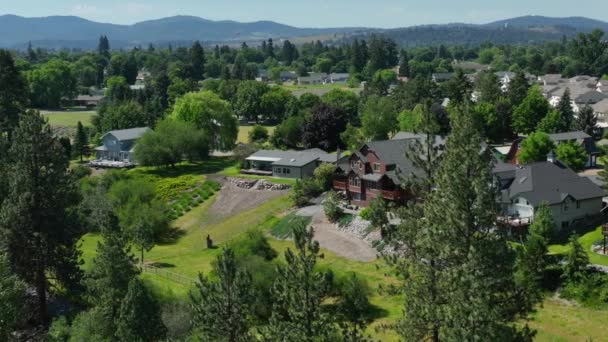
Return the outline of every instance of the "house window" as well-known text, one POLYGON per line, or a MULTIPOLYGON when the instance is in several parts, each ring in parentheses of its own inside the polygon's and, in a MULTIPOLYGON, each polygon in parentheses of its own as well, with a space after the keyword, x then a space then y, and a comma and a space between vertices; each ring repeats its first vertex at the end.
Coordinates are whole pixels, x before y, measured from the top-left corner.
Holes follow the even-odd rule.
POLYGON ((359 193, 352 193, 352 199, 355 200, 361 200, 361 194, 359 193))
POLYGON ((286 174, 290 174, 290 171, 292 171, 288 168, 283 168, 283 173, 286 174))
POLYGON ((352 160, 354 161, 351 161, 350 165, 352 166, 350 167, 354 169, 356 165, 356 161, 352 160))
POLYGON ((577 200, 576 203, 576 208, 579 209, 580 209, 581 205, 580 201, 577 200))
POLYGON ((563 210, 564 212, 568 211, 569 207, 569 205, 568 201, 565 201, 563 204, 563 210))
POLYGON ((360 160, 358 163, 358 165, 360 170, 363 169, 363 164, 360 160))
POLYGON ((373 171, 375 172, 379 172, 380 170, 380 164, 376 163, 374 163, 373 166, 373 171))
POLYGON ((366 187, 369 189, 374 190, 378 190, 379 188, 379 186, 377 182, 367 181, 366 183, 366 187))
POLYGON ((349 180, 349 184, 353 186, 359 186, 361 185, 360 180, 358 177, 351 177, 349 180))
POLYGON ((274 173, 279 174, 281 174, 281 168, 275 168, 274 171, 274 173))
POLYGON ((569 222, 567 221, 563 221, 561 224, 561 228, 564 229, 568 229, 569 225, 569 222))

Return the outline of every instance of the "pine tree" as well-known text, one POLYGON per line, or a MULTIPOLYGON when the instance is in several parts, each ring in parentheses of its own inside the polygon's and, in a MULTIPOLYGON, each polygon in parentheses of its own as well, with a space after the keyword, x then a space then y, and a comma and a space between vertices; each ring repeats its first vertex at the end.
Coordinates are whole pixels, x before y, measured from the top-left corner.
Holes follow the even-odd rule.
POLYGON ((525 299, 528 303, 530 311, 542 298, 542 282, 545 270, 549 262, 547 257, 549 241, 551 236, 554 225, 550 209, 546 204, 542 204, 536 209, 534 221, 528 230, 526 240, 519 252, 517 263, 516 279, 518 286, 525 290, 525 299))
POLYGON ((198 81, 204 78, 206 60, 204 50, 199 41, 195 41, 192 46, 190 50, 190 62, 192 70, 192 74, 191 77, 194 81, 198 81))
POLYGON ((563 95, 558 104, 557 109, 560 115, 560 124, 559 131, 555 133, 562 132, 569 132, 573 124, 574 118, 574 112, 572 108, 570 92, 569 88, 566 88, 563 95))
POLYGON ((569 239, 569 246, 570 248, 566 256, 562 276, 566 281, 573 283, 579 282, 586 277, 587 269, 589 262, 589 257, 581 244, 578 240, 578 235, 572 234, 569 239))
POLYGON ((338 304, 338 310, 342 319, 340 324, 342 332, 342 341, 349 342, 361 342, 368 341, 364 334, 366 328, 370 321, 368 317, 371 307, 369 300, 369 289, 366 283, 353 273, 341 284, 340 297, 338 304))
MULTIPOLYGON (((16 66, 11 53, 5 50, 0 50, 0 136, 7 134, 10 143, 10 138, 14 129, 18 123, 20 113, 28 107, 28 91, 26 81, 16 66)), ((0 159, 4 156, 0 154, 0 159)))
POLYGON ((592 107, 588 105, 584 106, 579 112, 578 116, 574 124, 574 129, 585 132, 591 136, 595 136, 597 128, 597 123, 598 121, 595 115, 592 107))
POLYGON ((410 75, 409 61, 409 57, 406 50, 402 49, 400 53, 399 75, 399 76, 404 77, 409 77, 410 75))
POLYGON ((193 325, 201 333, 204 340, 235 342, 240 341, 246 341, 250 339, 251 315, 251 277, 249 273, 238 268, 236 258, 233 251, 227 248, 223 250, 213 268, 218 280, 214 282, 200 273, 197 285, 197 290, 191 297, 194 312, 193 325))
POLYGON ((466 77, 462 69, 458 69, 453 77, 449 81, 445 82, 444 86, 448 97, 450 99, 450 103, 458 105, 470 102, 472 89, 472 85, 466 77))
POLYGON ((487 150, 480 153, 481 139, 475 132, 474 123, 469 113, 457 111, 452 118, 452 133, 448 138, 440 167, 435 178, 437 191, 433 192, 423 206, 424 222, 419 222, 418 234, 413 239, 414 253, 406 254, 407 276, 403 285, 405 301, 404 318, 398 325, 398 331, 405 339, 422 340, 510 340, 518 333, 510 324, 521 314, 526 313, 522 303, 514 302, 516 290, 513 276, 514 256, 502 234, 495 229, 496 211, 496 191, 491 173, 491 155, 487 150))
POLYGON ((297 253, 289 249, 285 253, 286 264, 278 267, 278 276, 273 285, 272 292, 275 302, 269 324, 263 331, 264 339, 270 341, 315 341, 324 340, 334 332, 335 328, 328 314, 322 310, 321 305, 328 296, 328 291, 330 287, 330 281, 326 274, 314 270, 316 262, 320 255, 320 248, 318 242, 313 240, 314 233, 313 229, 307 230, 304 225, 293 227, 294 241, 297 253))
POLYGON ((480 93, 479 101, 493 104, 496 103, 502 94, 502 91, 500 87, 500 83, 496 74, 490 71, 486 71, 480 75, 477 87, 480 93))
POLYGON ((43 323, 48 323, 47 300, 50 279, 68 289, 77 291, 80 280, 81 272, 78 266, 79 253, 77 243, 82 232, 75 215, 75 209, 79 201, 78 192, 68 169, 68 162, 63 149, 45 119, 37 111, 27 111, 21 115, 19 126, 15 129, 12 145, 8 153, 11 163, 7 168, 6 177, 8 181, 7 195, 0 211, 0 232, 10 260, 17 275, 35 289, 37 297, 37 318, 43 323))
POLYGON ((111 58, 110 57, 110 47, 108 38, 104 35, 103 35, 99 37, 98 50, 98 54, 107 59, 111 58))
POLYGON ((8 259, 1 251, 0 254, 0 303, 3 303, 0 306, 0 340, 5 341, 9 341, 9 335, 12 331, 16 323, 19 321, 25 297, 25 284, 16 276, 12 273, 8 259))
POLYGON ((77 154, 81 162, 83 161, 83 156, 87 155, 88 151, 88 138, 86 133, 84 127, 80 121, 78 121, 76 135, 74 143, 74 150, 77 154))
POLYGON ((119 341, 157 341, 164 340, 166 336, 167 330, 161 318, 161 310, 157 301, 145 286, 141 280, 135 278, 129 282, 127 293, 120 307, 119 315, 116 322, 117 329, 116 336, 119 341))
POLYGON ((512 81, 510 82, 508 90, 508 96, 510 100, 513 107, 519 106, 527 95, 530 86, 526 77, 525 73, 522 71, 518 71, 512 81))

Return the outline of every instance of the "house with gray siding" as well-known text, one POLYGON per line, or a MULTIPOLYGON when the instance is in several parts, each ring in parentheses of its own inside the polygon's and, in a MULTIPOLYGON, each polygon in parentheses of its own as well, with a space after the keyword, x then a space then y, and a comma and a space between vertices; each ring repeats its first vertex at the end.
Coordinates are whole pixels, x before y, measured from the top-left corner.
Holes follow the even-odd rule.
POLYGON ((264 150, 257 151, 246 159, 246 168, 240 172, 244 173, 266 175, 275 177, 301 179, 311 177, 315 169, 323 163, 328 163, 335 164, 338 156, 329 154, 322 150, 318 149, 308 149, 310 150, 298 151, 264 150))
POLYGON ((557 162, 538 162, 527 165, 519 166, 505 164, 499 177, 503 186, 501 194, 501 208, 504 215, 514 221, 528 223, 533 222, 535 213, 539 206, 543 203, 547 204, 550 208, 556 229, 567 229, 572 225, 582 220, 598 216, 602 208, 605 191, 588 178, 579 176, 573 171, 557 162))
POLYGON ((110 131, 101 137, 102 145, 96 148, 95 147, 96 159, 100 161, 112 161, 133 163, 132 155, 136 141, 151 129, 147 127, 136 128, 110 131))

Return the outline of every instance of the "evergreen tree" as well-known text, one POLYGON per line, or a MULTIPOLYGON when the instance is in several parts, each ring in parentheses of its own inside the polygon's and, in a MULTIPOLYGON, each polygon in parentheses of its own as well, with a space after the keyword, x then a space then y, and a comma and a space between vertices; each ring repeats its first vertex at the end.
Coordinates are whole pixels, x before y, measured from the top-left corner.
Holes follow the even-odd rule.
POLYGON ((144 342, 165 340, 167 330, 161 318, 161 311, 158 303, 148 289, 146 288, 141 280, 135 278, 129 282, 127 294, 122 302, 116 324, 117 328, 116 332, 116 336, 119 341, 139 341, 144 342))
MULTIPOLYGON (((26 81, 17 68, 14 60, 10 52, 0 49, 0 136, 7 134, 10 141, 12 132, 18 123, 20 113, 28 107, 28 92, 26 81)), ((0 161, 4 155, 3 153, 0 157, 0 161)))
POLYGON ((406 50, 402 49, 400 53, 399 75, 401 77, 409 77, 410 75, 409 62, 409 57, 406 50))
POLYGON ((542 204, 536 209, 534 222, 530 226, 527 233, 527 238, 519 252, 517 263, 516 279, 518 286, 525 290, 525 299, 528 304, 528 309, 532 310, 535 305, 542 300, 542 282, 545 270, 549 263, 548 256, 548 247, 554 225, 550 209, 546 204, 542 204))
POLYGON ((204 50, 199 41, 195 41, 192 46, 190 50, 190 63, 192 70, 191 78, 195 81, 202 80, 204 77, 206 60, 204 50))
POLYGON ((95 311, 104 319, 99 323, 98 330, 105 337, 109 338, 115 335, 116 331, 116 324, 118 320, 122 303, 128 291, 129 283, 134 279, 138 272, 134 265, 134 260, 123 239, 118 232, 116 224, 116 218, 110 218, 111 226, 102 228, 103 241, 98 243, 95 257, 85 280, 89 301, 96 304, 95 311))
POLYGON ((587 105, 581 109, 576 120, 574 124, 574 130, 582 131, 593 137, 596 133, 597 127, 597 123, 598 121, 595 115, 592 106, 587 105))
POLYGON ((83 231, 76 218, 76 207, 79 201, 78 193, 68 169, 69 162, 65 155, 64 151, 45 119, 37 111, 28 111, 22 114, 18 126, 15 130, 12 145, 7 155, 11 163, 7 167, 6 177, 8 181, 7 194, 0 211, 0 234, 12 265, 17 275, 35 289, 37 298, 37 316, 41 323, 48 323, 47 301, 50 279, 58 285, 77 292, 81 274, 78 263, 80 253, 76 245, 83 231))
POLYGON ((318 242, 313 240, 314 233, 313 229, 307 230, 304 225, 293 227, 293 236, 297 253, 289 249, 285 253, 286 264, 278 267, 278 275, 271 291, 275 300, 269 324, 263 331, 264 339, 270 341, 318 341, 326 340, 334 331, 334 327, 328 314, 323 311, 321 305, 327 299, 330 286, 330 281, 326 274, 314 270, 317 260, 320 256, 320 248, 318 242))
POLYGON ((567 281, 573 283, 578 283, 586 277, 588 264, 589 264, 589 256, 581 244, 578 239, 578 235, 572 234, 569 239, 569 246, 570 248, 566 256, 564 265, 563 266, 563 272, 562 277, 567 281))
POLYGON ((447 96, 450 100, 450 103, 455 105, 467 103, 470 101, 471 97, 472 85, 466 77, 462 69, 458 69, 453 77, 448 81, 444 83, 444 88, 447 96))
POLYGON ((88 138, 86 133, 84 127, 80 121, 78 121, 76 135, 74 143, 74 150, 77 154, 81 162, 83 161, 83 156, 88 155, 88 138))
POLYGON ((197 290, 191 297, 194 312, 193 325, 201 333, 204 340, 222 341, 233 342, 250 340, 251 314, 251 276, 248 272, 238 268, 236 257, 231 249, 224 249, 214 266, 214 272, 217 277, 217 281, 213 281, 201 274, 197 283, 197 290))
POLYGON ((283 45, 281 53, 282 59, 286 64, 287 65, 291 65, 292 62, 298 59, 299 55, 298 51, 295 45, 294 45, 288 40, 286 40, 283 45))
POLYGON ((3 303, 0 306, 0 340, 5 341, 9 341, 9 335, 20 318, 20 314, 22 310, 25 297, 25 284, 16 276, 11 271, 8 258, 0 251, 0 303, 3 303))
POLYGON ((342 321, 340 324, 342 332, 343 341, 348 342, 361 342, 368 341, 364 334, 366 328, 370 321, 368 317, 371 307, 369 300, 369 289, 366 283, 353 273, 341 284, 340 297, 338 304, 338 308, 342 321))
POLYGON ((572 102, 569 87, 564 92, 564 93, 558 104, 557 109, 560 115, 560 125, 559 130, 554 133, 565 132, 569 132, 573 124, 574 118, 574 113, 571 102, 572 102))
POLYGON ((512 106, 515 107, 519 106, 527 95, 530 86, 526 77, 525 73, 522 71, 518 71, 512 81, 510 82, 508 90, 508 96, 512 106))
POLYGON ((480 93, 479 101, 494 104, 502 96, 502 91, 500 87, 500 83, 496 74, 490 71, 486 71, 481 74, 478 81, 477 88, 480 93))
POLYGON ((103 35, 99 37, 98 48, 98 54, 104 58, 109 60, 110 56, 110 45, 107 36, 103 35))
POLYGON ((366 42, 364 41, 359 42, 356 38, 351 47, 351 64, 355 72, 361 72, 365 66, 367 62, 368 58, 368 51, 366 42))
POLYGON ((481 139, 475 131, 471 115, 459 112, 454 114, 452 132, 448 139, 436 180, 437 191, 432 193, 423 205, 424 222, 418 223, 422 227, 413 239, 414 252, 406 254, 407 276, 403 286, 405 301, 404 318, 398 326, 398 331, 405 339, 422 340, 512 340, 518 333, 512 324, 525 310, 522 303, 514 301, 517 290, 513 278, 514 256, 502 234, 495 230, 496 208, 495 200, 497 191, 491 176, 491 154, 487 150, 480 153, 481 139))

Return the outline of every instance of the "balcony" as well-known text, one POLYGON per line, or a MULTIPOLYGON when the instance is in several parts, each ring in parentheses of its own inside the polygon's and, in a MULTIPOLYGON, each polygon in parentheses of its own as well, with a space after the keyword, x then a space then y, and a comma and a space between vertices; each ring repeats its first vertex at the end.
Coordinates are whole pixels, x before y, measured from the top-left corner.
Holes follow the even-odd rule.
POLYGON ((385 199, 390 200, 396 201, 400 200, 402 196, 399 190, 381 190, 379 191, 385 199))
POLYGON ((348 183, 349 182, 345 181, 334 180, 333 183, 333 188, 337 190, 347 190, 348 188, 348 183))

